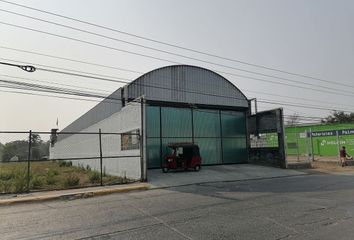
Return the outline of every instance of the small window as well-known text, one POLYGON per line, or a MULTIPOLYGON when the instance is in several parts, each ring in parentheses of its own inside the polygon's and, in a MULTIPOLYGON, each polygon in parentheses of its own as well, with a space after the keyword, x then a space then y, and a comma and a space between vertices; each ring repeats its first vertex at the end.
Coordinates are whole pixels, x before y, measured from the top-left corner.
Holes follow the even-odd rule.
POLYGON ((140 133, 139 129, 137 129, 132 131, 131 131, 121 134, 121 150, 130 150, 139 149, 140 147, 140 133))

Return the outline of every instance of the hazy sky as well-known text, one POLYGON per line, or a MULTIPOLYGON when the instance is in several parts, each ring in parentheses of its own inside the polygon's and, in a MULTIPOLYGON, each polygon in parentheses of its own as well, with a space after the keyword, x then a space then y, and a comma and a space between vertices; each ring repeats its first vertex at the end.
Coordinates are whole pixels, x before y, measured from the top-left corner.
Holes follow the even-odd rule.
MULTIPOLYGON (((293 104, 324 106, 324 108, 354 110, 354 94, 350 96, 354 89, 354 1, 335 1, 247 0, 243 1, 169 0, 104 0, 60 0, 14 0, 13 2, 72 17, 150 38, 234 59, 316 77, 331 82, 322 82, 307 78, 289 75, 197 54, 145 41, 110 31, 63 19, 5 3, 0 1, 0 10, 7 10, 65 24, 101 34, 233 67, 308 83, 311 85, 306 85, 254 74, 165 54, 83 33, 3 12, 0 12, 0 22, 10 23, 92 42, 99 44, 141 53, 181 63, 201 66, 214 70, 296 85, 300 88, 278 84, 274 84, 223 74, 249 97, 293 104), (340 89, 342 93, 327 93, 331 89, 340 89), (294 98, 313 99, 313 102, 294 98), (309 90, 305 87, 324 91, 309 90)), ((135 80, 140 74, 70 62, 1 48, 6 47, 30 51, 144 72, 171 64, 167 62, 129 54, 4 25, 0 23, 0 61, 10 62, 6 59, 44 65, 135 80)), ((94 106, 96 102, 63 99, 25 95, 1 92, 11 90, 0 87, 0 130, 37 130, 46 131, 55 126, 56 119, 59 118, 59 127, 63 128, 94 106)), ((124 84, 112 83, 95 80, 39 71, 28 73, 16 68, 0 65, 0 79, 36 83, 29 79, 62 84, 74 85, 78 88, 108 94, 124 84), (28 78, 29 80, 11 78, 8 76, 28 78)), ((284 105, 287 114, 296 113, 307 116, 325 116, 329 114, 329 110, 316 110, 284 105)), ((261 110, 283 106, 259 103, 261 110)), ((39 82, 41 84, 52 85, 48 83, 39 82)))

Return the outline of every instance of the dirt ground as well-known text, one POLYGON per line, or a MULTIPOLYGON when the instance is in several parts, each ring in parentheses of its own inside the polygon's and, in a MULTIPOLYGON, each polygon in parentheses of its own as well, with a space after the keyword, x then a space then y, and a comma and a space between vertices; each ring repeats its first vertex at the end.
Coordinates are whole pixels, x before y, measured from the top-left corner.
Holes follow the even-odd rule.
POLYGON ((327 173, 340 174, 353 174, 354 176, 354 166, 348 166, 342 167, 337 160, 337 162, 328 162, 318 161, 314 161, 312 164, 312 169, 316 171, 327 173))
MULTIPOLYGON (((349 166, 342 167, 339 161, 338 157, 331 157, 315 156, 314 160, 311 165, 312 165, 312 170, 314 170, 320 172, 338 174, 353 174, 354 176, 354 162, 352 161, 351 160, 349 166)), ((311 162, 311 158, 310 160, 309 157, 305 156, 299 156, 299 158, 296 156, 287 156, 287 161, 290 163, 307 163, 311 162)))

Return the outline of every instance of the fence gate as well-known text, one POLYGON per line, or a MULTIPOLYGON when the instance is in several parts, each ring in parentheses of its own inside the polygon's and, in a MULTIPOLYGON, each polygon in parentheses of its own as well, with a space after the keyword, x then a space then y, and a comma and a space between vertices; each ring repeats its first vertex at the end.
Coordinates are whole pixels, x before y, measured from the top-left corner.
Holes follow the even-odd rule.
POLYGON ((252 163, 263 164, 286 168, 285 142, 285 138, 283 120, 283 109, 279 108, 274 110, 259 112, 255 114, 248 117, 248 135, 250 139, 248 148, 249 150, 249 162, 252 163))

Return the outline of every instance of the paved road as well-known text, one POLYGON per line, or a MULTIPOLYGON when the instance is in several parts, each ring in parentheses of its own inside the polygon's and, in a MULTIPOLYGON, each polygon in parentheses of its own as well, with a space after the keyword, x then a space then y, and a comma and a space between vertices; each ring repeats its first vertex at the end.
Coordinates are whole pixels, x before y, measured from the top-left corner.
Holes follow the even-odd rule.
POLYGON ((7 239, 188 239, 337 239, 354 239, 354 176, 329 175, 317 174, 270 179, 237 182, 209 183, 187 186, 111 195, 95 198, 67 201, 60 201, 0 207, 0 239, 7 239))

